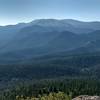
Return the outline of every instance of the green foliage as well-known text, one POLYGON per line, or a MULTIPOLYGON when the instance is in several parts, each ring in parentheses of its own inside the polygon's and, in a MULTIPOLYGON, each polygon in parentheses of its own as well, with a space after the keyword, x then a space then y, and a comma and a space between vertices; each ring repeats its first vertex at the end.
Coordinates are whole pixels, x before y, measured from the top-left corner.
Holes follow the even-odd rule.
POLYGON ((36 79, 44 79, 62 77, 94 77, 99 78, 100 76, 100 66, 99 68, 100 62, 100 55, 96 55, 90 54, 92 55, 87 55, 67 56, 62 54, 62 55, 57 56, 50 55, 52 56, 45 56, 38 58, 34 58, 32 62, 31 60, 32 63, 28 63, 28 61, 25 65, 25 63, 21 64, 5 65, 0 65, 0 79, 1 81, 8 80, 8 81, 14 79, 18 80, 23 79, 29 79, 27 80, 36 79))
MULTIPOLYGON (((24 100, 22 99, 26 100, 24 99, 28 100, 26 99, 30 100, 32 99, 35 100, 32 98, 39 98, 39 96, 44 98, 45 96, 46 98, 49 97, 52 93, 52 95, 58 93, 59 93, 60 96, 60 92, 58 91, 62 91, 61 94, 67 94, 67 99, 68 97, 68 96, 73 98, 74 97, 81 95, 100 95, 100 81, 95 79, 96 80, 92 79, 70 79, 58 80, 54 79, 56 80, 43 80, 36 82, 32 82, 32 81, 28 83, 23 84, 15 86, 14 88, 3 91, 0 94, 0 100, 16 100, 17 97, 17 99, 18 100, 18 98, 20 98, 19 100, 24 100), (30 99, 28 99, 29 97, 30 99)), ((42 100, 41 98, 40 100, 42 100)))
POLYGON ((36 99, 36 97, 26 97, 20 96, 22 97, 16 96, 16 100, 72 100, 71 96, 67 95, 66 94, 62 92, 57 92, 59 93, 51 93, 47 95, 41 95, 43 96, 39 95, 36 99))
POLYGON ((49 57, 47 56, 40 58, 32 59, 34 60, 32 64, 27 64, 1 65, 0 68, 0 91, 0 100, 16 100, 16 96, 24 98, 27 97, 38 97, 38 95, 44 96, 43 95, 49 96, 48 95, 51 93, 57 93, 60 91, 64 92, 66 94, 70 95, 71 92, 72 97, 74 97, 80 95, 100 95, 100 80, 98 79, 100 75, 100 66, 99 68, 100 62, 100 55, 91 55, 65 56, 64 55, 59 57, 57 56, 53 56, 49 57), (7 84, 1 84, 1 83, 5 83, 8 82, 7 84), (59 77, 59 79, 56 78, 59 77), (21 82, 20 83, 20 84, 17 83, 21 82), (4 86, 7 85, 6 87, 4 86), (67 76, 67 80, 66 78, 67 76))

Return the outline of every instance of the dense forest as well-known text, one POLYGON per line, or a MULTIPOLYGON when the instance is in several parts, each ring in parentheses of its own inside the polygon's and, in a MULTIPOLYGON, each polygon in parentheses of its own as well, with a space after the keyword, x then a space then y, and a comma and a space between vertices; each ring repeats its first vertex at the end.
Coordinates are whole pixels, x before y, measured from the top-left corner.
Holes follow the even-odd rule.
POLYGON ((12 80, 29 79, 43 79, 47 78, 68 77, 90 77, 99 78, 100 76, 100 67, 99 69, 100 63, 100 55, 98 54, 90 54, 82 55, 78 55, 66 56, 64 53, 64 55, 48 56, 48 55, 37 58, 32 59, 31 64, 30 62, 26 62, 19 64, 10 64, 0 65, 0 81, 12 80))
MULTIPOLYGON (((66 54, 52 55, 49 56, 49 55, 42 56, 38 58, 32 59, 32 63, 28 62, 19 64, 0 65, 0 100, 33 100, 37 99, 42 100, 47 100, 44 98, 51 98, 51 96, 54 96, 55 100, 60 96, 68 99, 69 100, 68 97, 74 98, 75 97, 81 95, 100 95, 100 79, 99 81, 100 73, 99 67, 100 63, 100 55, 96 53, 94 54, 90 54, 76 55, 72 55, 66 56, 66 54)), ((61 100, 66 100, 64 99, 58 99, 61 100)))
MULTIPOLYGON (((50 100, 48 99, 44 99, 47 98, 51 98, 51 96, 55 96, 56 98, 56 96, 66 98, 68 99, 58 99, 61 100, 70 100, 70 98, 73 98, 79 95, 100 95, 100 81, 95 79, 82 79, 84 78, 76 79, 78 78, 74 79, 73 78, 71 79, 57 79, 41 80, 35 81, 25 82, 18 84, 15 86, 9 89, 7 89, 1 92, 0 95, 0 100, 34 100, 36 98, 45 98, 43 99, 38 99, 41 100, 50 100)), ((59 100, 57 99, 49 99, 52 100, 59 100)))

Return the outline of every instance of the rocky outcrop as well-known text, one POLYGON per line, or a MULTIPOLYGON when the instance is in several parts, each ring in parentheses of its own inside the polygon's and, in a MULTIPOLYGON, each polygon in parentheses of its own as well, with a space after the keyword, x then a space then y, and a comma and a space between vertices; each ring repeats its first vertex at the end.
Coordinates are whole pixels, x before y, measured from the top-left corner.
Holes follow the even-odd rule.
POLYGON ((71 100, 100 100, 100 96, 90 96, 86 95, 83 95, 79 96, 71 100))

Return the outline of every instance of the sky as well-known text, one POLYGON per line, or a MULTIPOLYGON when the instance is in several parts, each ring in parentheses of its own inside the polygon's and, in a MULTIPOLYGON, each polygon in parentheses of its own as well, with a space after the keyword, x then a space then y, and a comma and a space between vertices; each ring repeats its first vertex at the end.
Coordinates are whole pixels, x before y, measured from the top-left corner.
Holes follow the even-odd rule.
POLYGON ((36 19, 75 19, 85 21, 100 21, 100 0, 0 0, 0 25, 4 25, 13 24, 24 22, 29 22, 36 19))

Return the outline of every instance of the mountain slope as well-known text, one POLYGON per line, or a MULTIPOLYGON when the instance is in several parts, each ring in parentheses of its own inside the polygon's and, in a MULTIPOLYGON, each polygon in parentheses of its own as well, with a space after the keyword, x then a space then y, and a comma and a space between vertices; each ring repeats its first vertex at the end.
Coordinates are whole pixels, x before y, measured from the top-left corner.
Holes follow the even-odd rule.
POLYGON ((55 32, 57 31, 49 32, 39 32, 41 33, 36 32, 32 32, 31 28, 29 32, 28 30, 28 33, 25 31, 18 33, 18 35, 11 41, 1 49, 1 54, 2 60, 4 56, 4 59, 7 59, 7 56, 9 59, 9 57, 13 59, 14 58, 18 57, 17 59, 19 58, 20 59, 24 58, 25 59, 33 57, 37 55, 50 54, 56 52, 68 50, 73 48, 77 48, 81 43, 78 39, 78 35, 75 34, 67 31, 63 32, 55 32), (74 47, 73 45, 74 42, 74 47))
POLYGON ((82 53, 91 52, 96 52, 100 50, 99 48, 100 32, 99 30, 98 30, 100 26, 99 27, 100 22, 83 22, 75 20, 67 19, 62 20, 48 19, 39 19, 41 20, 36 20, 29 23, 26 23, 9 26, 0 27, 0 32, 2 40, 1 44, 0 45, 0 59, 1 63, 3 61, 10 60, 10 61, 14 60, 18 61, 28 59, 32 59, 30 58, 34 57, 47 54, 51 54, 61 52, 66 52, 70 53, 74 52, 74 54, 77 53, 75 54, 82 52, 82 53), (84 32, 82 30, 87 33, 81 34, 84 32), (88 31, 92 31, 93 32, 88 32, 88 31))

